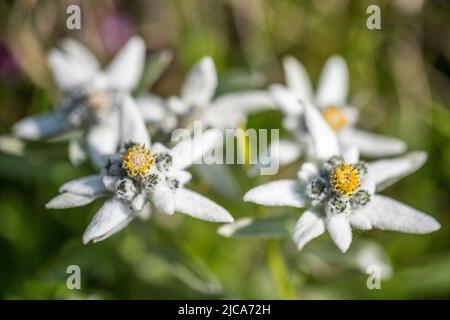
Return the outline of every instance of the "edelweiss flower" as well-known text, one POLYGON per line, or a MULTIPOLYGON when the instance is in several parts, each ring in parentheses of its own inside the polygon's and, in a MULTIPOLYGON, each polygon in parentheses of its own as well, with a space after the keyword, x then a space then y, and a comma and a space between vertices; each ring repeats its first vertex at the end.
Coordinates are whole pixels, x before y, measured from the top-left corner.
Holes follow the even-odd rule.
POLYGON ((18 137, 31 140, 43 139, 77 129, 85 130, 85 143, 92 162, 99 167, 103 166, 105 157, 115 153, 120 143, 131 140, 141 143, 148 143, 149 138, 143 121, 134 102, 128 93, 138 84, 143 68, 145 56, 145 46, 143 40, 138 37, 133 37, 125 45, 106 69, 101 70, 99 63, 89 50, 75 40, 65 39, 61 46, 63 50, 55 49, 51 50, 48 56, 48 61, 58 86, 64 93, 62 104, 57 110, 42 115, 27 117, 14 125, 13 132, 18 137))
POLYGON ((160 132, 167 135, 175 128, 190 128, 195 120, 202 120, 205 127, 211 127, 221 129, 230 128, 234 128, 245 123, 246 118, 246 114, 259 111, 273 106, 271 96, 264 91, 257 90, 226 94, 214 99, 213 99, 218 83, 217 76, 213 60, 209 57, 205 57, 194 65, 187 75, 185 82, 182 87, 180 97, 173 96, 168 98, 166 101, 154 95, 150 94, 145 95, 137 99, 139 107, 143 116, 147 123, 155 125, 160 132))
POLYGON ((155 144, 149 150, 145 145, 127 144, 121 154, 109 160, 100 174, 85 177, 71 181, 61 186, 59 190, 61 194, 51 200, 46 206, 47 208, 58 209, 82 206, 91 202, 100 197, 109 197, 94 217, 83 236, 84 243, 101 241, 121 230, 144 209, 148 202, 158 211, 169 215, 177 211, 203 220, 215 222, 230 222, 234 220, 226 210, 210 200, 183 187, 191 178, 190 173, 184 170, 212 148, 218 138, 216 133, 209 131, 205 131, 201 138, 185 139, 170 150, 160 144, 155 144))
POLYGON ((336 136, 315 108, 310 103, 305 103, 305 112, 306 124, 313 138, 317 161, 304 163, 298 173, 298 179, 273 181, 255 188, 245 194, 244 200, 264 205, 275 206, 289 206, 306 209, 295 226, 293 238, 299 250, 308 242, 328 230, 331 238, 342 252, 346 252, 352 242, 352 227, 361 230, 369 230, 373 228, 419 234, 428 233, 439 229, 440 225, 434 218, 388 197, 376 193, 408 174, 419 168, 426 161, 426 152, 412 152, 402 157, 366 163, 359 160, 359 155, 356 148, 348 148, 341 157, 336 136))
POLYGON ((402 153, 406 150, 406 145, 403 141, 393 138, 374 134, 354 128, 358 114, 357 109, 347 104, 348 84, 348 71, 347 66, 343 58, 339 56, 331 56, 326 63, 321 74, 316 94, 314 95, 309 77, 303 66, 294 57, 285 57, 283 64, 287 87, 277 84, 269 87, 273 97, 285 114, 284 126, 294 134, 295 142, 287 141, 280 141, 280 153, 288 153, 289 157, 280 154, 280 163, 285 164, 294 160, 299 156, 308 140, 306 129, 304 123, 304 111, 300 101, 307 101, 312 103, 320 110, 321 114, 328 124, 337 134, 340 144, 345 147, 354 145, 359 149, 362 155, 377 157, 394 155, 402 153))

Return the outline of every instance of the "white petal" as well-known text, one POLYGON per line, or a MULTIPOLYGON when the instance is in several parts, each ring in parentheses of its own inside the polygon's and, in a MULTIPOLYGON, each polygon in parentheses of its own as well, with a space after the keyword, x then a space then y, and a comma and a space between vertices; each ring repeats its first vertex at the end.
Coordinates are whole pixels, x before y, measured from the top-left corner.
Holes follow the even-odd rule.
POLYGON ((209 128, 213 128, 223 130, 229 128, 239 128, 246 124, 246 114, 238 110, 229 110, 222 108, 210 108, 205 109, 201 118, 205 126, 209 128))
POLYGON ((145 193, 140 193, 136 195, 131 204, 131 209, 136 212, 138 212, 142 210, 147 201, 147 194, 145 193))
POLYGON ((365 131, 354 129, 350 129, 348 130, 344 130, 339 134, 339 138, 344 145, 354 145, 358 147, 361 153, 366 156, 374 157, 389 156, 399 154, 405 152, 407 148, 406 143, 398 139, 381 135, 373 134, 365 131))
POLYGON ((137 217, 144 221, 148 220, 152 214, 152 208, 151 203, 147 202, 140 211, 136 212, 137 217))
POLYGON ((323 118, 319 111, 313 105, 308 102, 303 102, 305 110, 305 117, 306 125, 311 136, 312 140, 314 153, 314 157, 321 160, 327 160, 333 156, 340 154, 338 141, 335 132, 331 129, 323 118))
POLYGON ((112 198, 107 200, 95 215, 85 232, 83 236, 83 243, 87 245, 90 241, 97 242, 101 241, 122 230, 132 220, 134 216, 128 205, 127 205, 122 201, 116 198, 112 198))
POLYGON ((383 230, 387 230, 418 234, 426 234, 440 229, 440 224, 432 217, 398 201, 381 195, 374 195, 367 206, 360 210, 360 213, 365 214, 370 220, 373 227, 383 230))
POLYGON ((117 54, 113 61, 110 63, 105 72, 108 78, 109 83, 113 88, 129 91, 136 87, 143 72, 145 60, 145 42, 139 37, 135 36, 131 38, 117 54))
POLYGON ((102 180, 102 177, 98 175, 91 175, 73 180, 66 183, 62 185, 59 189, 59 193, 68 192, 80 195, 93 195, 107 191, 106 190, 102 180))
POLYGON ((308 137, 307 134, 306 130, 304 126, 304 120, 305 119, 300 116, 294 116, 286 115, 282 120, 282 126, 285 128, 287 132, 291 133, 295 137, 302 143, 301 141, 305 140, 306 143, 308 137))
POLYGON ((340 106, 345 105, 348 92, 348 70, 344 59, 339 56, 332 56, 327 61, 321 73, 317 90, 316 102, 319 106, 324 107, 328 105, 340 106))
POLYGON ((48 209, 63 209, 83 206, 88 204, 92 202, 96 199, 102 196, 102 194, 90 195, 82 195, 70 193, 62 193, 49 201, 45 206, 48 209))
POLYGON ((145 122, 150 122, 155 123, 163 121, 167 111, 164 100, 157 96, 152 94, 146 94, 136 99, 137 106, 145 122))
POLYGON ((319 176, 319 171, 317 167, 314 163, 308 162, 306 162, 301 165, 300 169, 297 174, 298 179, 303 183, 305 184, 311 181, 311 179, 315 178, 319 176))
POLYGON ((293 92, 289 90, 283 86, 278 84, 274 84, 269 87, 269 91, 274 101, 277 105, 284 113, 290 117, 293 116, 300 115, 303 111, 303 107, 293 92))
POLYGON ((185 115, 190 111, 195 108, 195 106, 188 103, 176 96, 170 96, 167 100, 167 108, 175 114, 178 115, 185 115))
POLYGON ((300 156, 302 151, 300 146, 299 144, 285 139, 281 139, 279 142, 278 146, 279 156, 279 164, 282 165, 286 165, 291 163, 297 160, 300 156))
POLYGON ((191 138, 186 138, 174 146, 172 150, 173 162, 173 166, 174 170, 184 169, 195 163, 199 162, 203 155, 210 151, 215 147, 217 143, 221 142, 222 136, 218 130, 214 129, 210 129, 198 135, 195 135, 191 138))
POLYGON ((91 53, 89 49, 84 46, 83 44, 76 40, 69 38, 65 38, 62 43, 62 47, 65 52, 70 60, 74 63, 80 68, 86 68, 86 72, 91 75, 94 75, 100 69, 100 65, 98 61, 95 56, 91 53))
POLYGON ((84 137, 75 137, 70 139, 68 149, 68 156, 71 163, 73 165, 76 167, 80 166, 83 163, 88 159, 88 155, 84 144, 84 137))
POLYGON ((192 177, 191 173, 187 171, 183 170, 179 170, 171 174, 171 176, 179 181, 181 185, 182 186, 190 181, 192 177))
POLYGON ((218 129, 235 128, 245 123, 247 115, 253 113, 270 109, 274 109, 274 102, 271 97, 266 91, 258 90, 254 90, 250 91, 245 91, 227 94, 221 96, 211 103, 209 107, 205 109, 202 119, 207 126, 218 129))
POLYGON ((323 220, 318 213, 312 210, 306 210, 297 222, 294 231, 293 235, 293 239, 297 246, 298 250, 302 249, 306 243, 324 233, 325 229, 325 225, 323 220))
POLYGON ((92 70, 91 70, 78 62, 58 49, 52 49, 48 55, 47 59, 55 80, 60 89, 67 90, 74 87, 85 83, 90 80, 93 76, 92 70))
POLYGON ((18 137, 25 139, 33 140, 37 140, 49 137, 56 134, 64 132, 70 129, 71 125, 67 121, 66 116, 61 112, 50 112, 42 115, 27 117, 19 121, 14 125, 12 129, 14 134, 18 137))
POLYGON ((105 188, 110 191, 113 192, 117 191, 116 190, 115 186, 117 182, 120 178, 116 176, 114 176, 106 175, 102 177, 102 182, 105 188))
POLYGON ((171 152, 171 150, 162 144, 157 142, 157 143, 152 144, 150 148, 152 152, 156 153, 160 153, 171 152))
POLYGON ((247 192, 244 196, 244 201, 252 202, 263 205, 272 206, 288 206, 300 208, 304 207, 305 203, 305 197, 302 188, 298 180, 279 180, 277 181, 273 181, 256 187, 247 192))
POLYGON ((228 211, 214 202, 203 196, 197 193, 187 189, 181 188, 176 190, 175 195, 175 207, 176 211, 183 213, 202 220, 214 222, 233 222, 234 220, 228 211))
POLYGON ((379 191, 391 185, 403 177, 412 173, 422 166, 425 162, 427 158, 426 152, 416 151, 418 152, 410 152, 403 156, 391 159, 387 159, 375 161, 368 164, 368 168, 371 178, 376 185, 376 189, 379 191))
POLYGON ((121 108, 122 112, 120 122, 121 120, 121 134, 119 143, 121 144, 131 142, 136 143, 141 145, 150 146, 150 138, 143 118, 137 107, 137 106, 133 98, 129 95, 125 95, 122 103, 121 108))
POLYGON ((353 127, 357 121, 358 119, 359 113, 358 109, 352 106, 338 106, 336 107, 340 107, 344 114, 347 121, 347 127, 353 127))
POLYGON ((351 260, 355 260, 351 263, 356 263, 356 266, 360 271, 369 275, 373 274, 374 266, 381 271, 380 274, 382 280, 386 280, 391 277, 393 271, 392 265, 386 251, 385 251, 383 247, 375 242, 369 241, 359 241, 355 247, 351 252, 351 260))
POLYGON ((154 190, 151 196, 151 200, 154 206, 162 213, 170 215, 174 213, 175 209, 175 199, 173 190, 168 187, 166 183, 162 181, 156 185, 154 190))
POLYGON ((376 186, 369 172, 369 173, 363 176, 360 181, 361 184, 360 189, 367 191, 370 194, 368 195, 372 195, 375 194, 376 190, 376 186))
POLYGON ((211 112, 225 113, 228 112, 241 112, 245 114, 253 113, 273 108, 274 102, 271 97, 266 91, 260 90, 251 90, 239 92, 226 94, 219 97, 213 102, 209 108, 211 112))
POLYGON ((186 104, 204 107, 208 105, 216 89, 218 80, 213 60, 209 57, 204 57, 192 67, 187 76, 184 84, 181 90, 181 98, 186 104))
MULTIPOLYGON (((87 133, 86 142, 90 159, 93 165, 99 168, 103 167, 107 158, 112 155, 115 154, 118 148, 119 140, 118 124, 114 124, 108 121, 109 122, 103 122, 97 125, 91 127, 87 133)), ((110 119, 108 120, 115 121, 114 119, 110 119)))
POLYGON ((342 149, 342 156, 345 162, 348 163, 357 163, 359 160, 359 150, 355 145, 343 148, 342 149))
POLYGON ((352 230, 349 222, 345 216, 341 215, 335 215, 327 219, 327 229, 329 233, 331 238, 338 248, 344 253, 348 250, 352 240, 352 230))
POLYGON ((312 91, 311 82, 308 74, 302 64, 295 58, 291 56, 288 56, 283 59, 283 67, 285 75, 287 85, 296 95, 298 99, 305 100, 312 100, 312 91))
POLYGON ((364 214, 358 214, 358 211, 357 211, 350 214, 349 219, 351 226, 357 229, 362 230, 368 230, 372 229, 372 226, 369 218, 364 214))

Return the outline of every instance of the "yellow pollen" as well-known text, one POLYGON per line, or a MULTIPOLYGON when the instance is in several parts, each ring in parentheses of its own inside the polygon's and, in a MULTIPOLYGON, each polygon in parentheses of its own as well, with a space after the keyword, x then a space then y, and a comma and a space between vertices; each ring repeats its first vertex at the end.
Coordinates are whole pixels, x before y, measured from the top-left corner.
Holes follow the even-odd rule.
POLYGON ((352 196, 356 192, 360 186, 360 179, 358 169, 354 165, 342 163, 336 167, 332 172, 331 177, 331 183, 333 190, 341 195, 348 197, 352 196))
POLYGON ((323 117, 330 126, 332 128, 336 131, 342 129, 346 126, 348 122, 346 116, 341 108, 334 106, 327 106, 322 112, 323 117))
POLYGON ((153 163, 155 158, 153 154, 147 149, 143 146, 136 145, 128 149, 126 153, 122 157, 122 167, 127 170, 127 174, 132 177, 139 175, 143 177, 147 175, 153 163))

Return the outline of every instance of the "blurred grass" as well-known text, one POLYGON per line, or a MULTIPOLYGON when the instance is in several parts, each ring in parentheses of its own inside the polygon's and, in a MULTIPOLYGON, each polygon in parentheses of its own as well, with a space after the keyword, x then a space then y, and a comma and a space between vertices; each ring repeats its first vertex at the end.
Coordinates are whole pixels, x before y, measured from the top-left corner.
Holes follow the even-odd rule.
MULTIPOLYGON (((450 298, 450 214, 450 126, 450 49, 448 41, 450 33, 450 9, 447 1, 271 1, 267 0, 229 1, 80 1, 84 15, 82 31, 70 31, 65 28, 65 2, 17 0, 0 2, 0 44, 8 50, 2 51, 0 75, 0 134, 8 133, 13 123, 24 116, 50 109, 59 99, 44 59, 46 50, 66 35, 84 41, 105 63, 111 58, 98 29, 102 21, 117 12, 123 13, 145 39, 151 54, 165 48, 173 50, 173 61, 154 87, 155 93, 165 96, 177 93, 188 68, 205 53, 214 57, 220 77, 219 93, 284 81, 279 61, 286 53, 295 56, 306 65, 314 83, 328 55, 340 53, 348 60, 351 77, 351 101, 362 108, 359 127, 404 139, 412 149, 426 150, 430 157, 422 169, 388 189, 385 193, 436 217, 442 225, 442 229, 430 235, 420 236, 374 231, 355 235, 355 243, 363 239, 373 239, 386 249, 394 270, 392 277, 382 282, 382 289, 371 291, 366 288, 366 276, 359 271, 337 264, 319 264, 315 273, 308 274, 304 264, 313 250, 337 251, 328 236, 322 236, 305 252, 298 253, 289 239, 281 243, 281 252, 267 253, 267 240, 247 238, 226 238, 216 235, 216 225, 176 215, 171 217, 153 216, 147 221, 135 221, 121 233, 102 243, 86 246, 81 245, 81 235, 100 203, 62 212, 45 210, 44 205, 56 192, 62 182, 92 172, 88 165, 74 169, 68 162, 66 144, 60 143, 30 145, 24 158, 0 153, 0 298, 49 298, 257 298, 270 299, 295 295, 299 298, 404 298, 450 298), (69 291, 65 286, 67 265, 78 264, 82 270, 82 291, 69 291), (379 4, 382 15, 382 30, 368 30, 365 26, 368 4, 379 4), (270 272, 285 262, 288 275, 281 274, 280 283, 285 283, 281 296, 270 272), (5 60, 6 52, 14 58, 5 60)), ((230 201, 196 179, 189 184, 224 206, 236 217, 288 215, 295 219, 300 213, 295 209, 265 208, 240 201, 230 201)), ((230 172, 239 182, 239 196, 251 187, 267 180, 295 175, 297 164, 282 169, 277 177, 247 177, 242 166, 230 166, 230 172)), ((250 117, 247 126, 255 128, 276 128, 281 126, 281 113, 273 111, 250 117)))

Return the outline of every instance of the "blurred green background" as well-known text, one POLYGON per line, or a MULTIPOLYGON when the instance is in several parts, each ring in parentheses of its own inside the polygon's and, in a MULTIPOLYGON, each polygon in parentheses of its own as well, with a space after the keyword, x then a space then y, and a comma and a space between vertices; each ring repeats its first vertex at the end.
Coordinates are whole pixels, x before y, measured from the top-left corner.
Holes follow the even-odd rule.
MULTIPOLYGON (((359 127, 404 139, 412 150, 426 150, 430 157, 423 168, 388 189, 385 193, 434 216, 443 225, 439 231, 429 235, 409 235, 391 232, 355 232, 352 247, 346 255, 340 254, 327 235, 317 238, 299 254, 290 239, 225 238, 216 234, 217 225, 178 215, 167 217, 156 214, 146 221, 136 220, 121 233, 101 243, 84 246, 81 241, 82 233, 102 201, 81 208, 57 211, 47 211, 43 205, 57 193, 57 187, 65 181, 93 172, 88 165, 76 168, 69 165, 65 143, 36 143, 29 146, 24 157, 0 153, 0 298, 15 299, 117 298, 122 299, 151 298, 188 298, 312 299, 450 298, 450 292, 450 138, 450 2, 417 0, 370 1, 204 0, 100 1, 2 0, 0 7, 0 134, 8 134, 12 124, 24 116, 48 110, 59 101, 60 95, 53 82, 45 58, 46 52, 65 36, 73 37, 85 43, 106 64, 131 34, 138 33, 145 39, 149 54, 168 47, 175 57, 152 91, 165 97, 177 93, 189 67, 203 55, 211 55, 216 63, 220 81, 219 93, 248 88, 264 88, 271 83, 284 81, 279 59, 288 53, 296 57, 306 66, 315 82, 326 57, 335 53, 343 55, 348 62, 350 73, 350 101, 361 108, 359 127), (368 290, 356 249, 369 241, 380 244, 393 268, 392 277, 382 281, 382 290, 368 290), (66 6, 79 3, 82 11, 82 29, 70 31, 65 26, 66 6), (82 290, 68 290, 66 286, 68 265, 80 265, 82 273, 82 290), (382 30, 366 29, 367 7, 375 3, 381 7, 382 30)), ((294 176, 299 164, 294 164, 281 170, 277 177, 247 177, 243 166, 230 166, 230 175, 238 181, 229 198, 223 196, 197 177, 189 184, 225 207, 235 216, 299 217, 298 210, 282 208, 270 209, 242 202, 242 196, 248 189, 269 179, 294 176)), ((249 117, 248 127, 277 128, 281 126, 281 114, 275 110, 249 117)))

